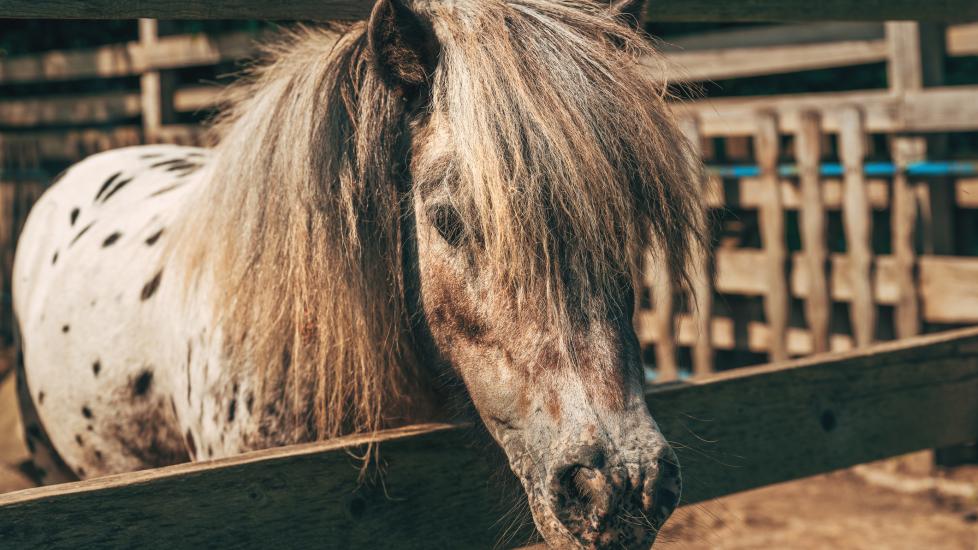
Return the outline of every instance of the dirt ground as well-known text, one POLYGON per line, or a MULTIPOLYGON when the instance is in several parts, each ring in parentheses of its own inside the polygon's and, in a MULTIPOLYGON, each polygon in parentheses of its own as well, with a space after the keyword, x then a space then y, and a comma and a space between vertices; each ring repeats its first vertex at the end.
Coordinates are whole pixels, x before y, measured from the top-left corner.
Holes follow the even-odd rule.
POLYGON ((931 549, 978 550, 978 502, 948 502, 930 495, 908 495, 868 484, 850 470, 767 487, 680 509, 662 531, 657 547, 680 550, 814 549, 853 550, 927 550, 931 549))
MULTIPOLYGON (((755 490, 680 509, 663 530, 656 548, 681 550, 814 549, 853 550, 928 550, 933 549, 978 550, 978 498, 940 499, 931 494, 905 494, 867 483, 857 470, 849 470, 755 490)), ((30 482, 18 473, 16 464, 27 456, 16 422, 12 381, 11 376, 0 382, 0 493, 28 487, 30 482)), ((970 491, 978 488, 978 467, 965 467, 944 476, 970 491)), ((873 466, 874 471, 893 471, 901 469, 889 460, 887 464, 873 466)))

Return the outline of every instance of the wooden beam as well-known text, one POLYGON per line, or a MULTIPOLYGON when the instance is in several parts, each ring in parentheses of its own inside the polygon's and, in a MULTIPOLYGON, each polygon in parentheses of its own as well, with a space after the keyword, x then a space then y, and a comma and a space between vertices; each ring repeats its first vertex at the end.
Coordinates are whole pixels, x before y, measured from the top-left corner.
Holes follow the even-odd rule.
MULTIPOLYGON (((693 375, 703 376, 714 372, 714 353, 712 345, 712 319, 714 284, 712 255, 713 226, 711 217, 707 214, 704 223, 707 241, 704 250, 698 246, 695 252, 692 281, 692 303, 697 322, 697 330, 696 341, 693 347, 693 375)), ((702 140, 696 119, 682 119, 681 126, 684 134, 691 144, 696 158, 702 158, 702 140)), ((701 183, 703 187, 700 197, 704 207, 708 207, 709 181, 705 177, 701 183)))
MULTIPOLYGON (((6 0, 3 16, 10 18, 111 19, 159 18, 164 19, 261 19, 284 20, 345 20, 366 18, 373 4, 372 0, 298 0, 290 2, 261 2, 254 0, 226 0, 211 2, 204 0, 145 0, 138 2, 125 2, 118 0, 92 0, 82 3, 65 0, 38 2, 27 0, 6 0)), ((978 7, 970 0, 944 0, 923 5, 914 0, 867 0, 856 6, 849 0, 830 0, 814 3, 803 0, 744 0, 737 2, 718 0, 651 0, 648 9, 649 19, 657 21, 867 21, 903 20, 966 21, 978 19, 978 7)))
POLYGON ((815 112, 802 113, 800 130, 796 137, 796 155, 799 166, 799 184, 802 201, 800 216, 801 236, 809 278, 809 292, 805 302, 805 318, 812 334, 813 350, 817 353, 829 351, 829 334, 831 314, 831 305, 826 275, 828 254, 826 229, 827 219, 822 197, 819 169, 822 155, 821 150, 822 133, 819 114, 815 112))
MULTIPOLYGON (((966 257, 944 256, 919 256, 916 267, 919 271, 919 290, 923 319, 929 322, 942 324, 965 323, 978 323, 978 290, 974 284, 978 277, 978 259, 966 257)), ((716 290, 721 294, 764 296, 767 291, 765 280, 757 275, 757 267, 766 260, 762 249, 721 249, 716 251, 716 290)), ((873 270, 873 298, 876 304, 897 304, 900 294, 896 280, 897 262, 892 256, 875 256, 873 270)), ((832 301, 851 302, 855 293, 847 275, 850 269, 850 259, 841 253, 830 256, 829 285, 832 301)), ((809 295, 809 281, 807 263, 801 253, 795 253, 792 257, 790 289, 791 295, 803 299, 809 295)))
POLYGON ((243 32, 235 32, 213 36, 202 34, 175 35, 158 37, 154 46, 148 47, 136 42, 103 46, 89 49, 61 50, 14 56, 0 59, 0 84, 94 78, 106 78, 133 75, 147 70, 180 68, 214 64, 222 61, 240 59, 254 54, 257 42, 264 36, 243 32))
POLYGON ((754 140, 754 150, 762 173, 761 179, 764 198, 759 209, 759 219, 762 244, 765 256, 764 269, 767 291, 764 296, 764 313, 771 330, 770 349, 771 361, 782 361, 788 358, 786 334, 790 303, 785 271, 787 258, 784 215, 777 171, 780 149, 780 137, 778 133, 776 116, 772 113, 762 112, 758 114, 757 129, 754 140))
POLYGON ((848 277, 850 286, 853 290, 853 299, 850 305, 850 318, 858 346, 866 346, 874 341, 877 323, 876 307, 873 291, 872 209, 869 204, 863 167, 866 150, 862 114, 856 107, 850 107, 842 110, 839 114, 841 125, 839 136, 839 150, 845 173, 844 178, 843 221, 846 239, 846 248, 850 260, 848 277))
POLYGON ((674 107, 681 116, 698 116, 701 121, 701 131, 704 136, 751 136, 756 125, 755 117, 759 110, 777 111, 780 131, 784 133, 798 132, 800 113, 815 110, 823 112, 823 130, 836 133, 839 129, 838 111, 847 106, 858 106, 864 113, 866 130, 873 133, 968 131, 978 128, 978 86, 953 86, 928 89, 898 97, 885 90, 791 95, 742 98, 720 98, 681 103, 674 107))
POLYGON ((915 273, 917 252, 914 244, 916 239, 917 206, 913 189, 905 170, 908 164, 925 159, 926 145, 925 138, 898 136, 891 140, 891 156, 900 170, 893 178, 892 188, 891 231, 891 245, 897 268, 895 273, 899 296, 895 309, 894 322, 898 338, 914 336, 920 333, 920 321, 918 291, 915 273))
MULTIPOLYGON (((0 495, 0 540, 11 547, 108 548, 187 546, 216 547, 259 546, 280 543, 285 532, 291 545, 325 548, 361 547, 410 549, 440 547, 492 548, 507 525, 499 516, 523 497, 504 498, 492 488, 512 476, 487 464, 485 446, 473 445, 466 430, 443 425, 426 425, 314 444, 262 451, 222 460, 176 466, 0 495), (385 474, 359 485, 354 454, 369 442, 379 443, 385 474)), ((667 438, 675 444, 684 472, 683 504, 691 503, 908 452, 968 441, 978 429, 978 328, 913 339, 854 352, 728 372, 687 383, 664 384, 648 394, 648 405, 667 438)))
POLYGON ((765 75, 873 63, 887 59, 887 44, 882 40, 871 40, 760 47, 754 48, 735 48, 699 51, 666 53, 666 71, 663 77, 671 81, 693 81, 714 80, 765 75))
POLYGON ((727 49, 736 48, 754 48, 834 42, 879 40, 884 38, 883 25, 877 22, 859 22, 833 21, 832 22, 798 23, 775 25, 753 26, 740 26, 673 37, 659 46, 665 52, 727 49))

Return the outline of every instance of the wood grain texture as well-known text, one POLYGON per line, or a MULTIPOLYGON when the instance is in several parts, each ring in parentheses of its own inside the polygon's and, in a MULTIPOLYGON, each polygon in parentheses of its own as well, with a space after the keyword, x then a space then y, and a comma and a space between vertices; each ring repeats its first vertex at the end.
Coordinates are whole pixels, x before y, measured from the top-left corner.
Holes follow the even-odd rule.
POLYGON ((916 278, 916 251, 914 245, 917 213, 915 196, 907 175, 905 169, 908 164, 925 160, 926 142, 923 137, 894 137, 891 144, 892 157, 899 170, 894 176, 892 181, 891 238, 893 254, 896 264, 895 273, 899 296, 894 313, 894 320, 897 336, 901 338, 913 336, 920 333, 920 311, 916 278))
POLYGON ((653 303, 653 311, 654 321, 657 326, 657 333, 661 336, 655 345, 655 356, 657 375, 657 381, 672 381, 678 379, 679 373, 674 337, 673 339, 675 306, 674 301, 674 290, 668 271, 668 266, 663 265, 657 267, 653 277, 654 282, 651 288, 653 303))
MULTIPOLYGON (((3 16, 11 18, 41 18, 132 19, 144 17, 170 19, 272 19, 276 20, 313 19, 362 19, 368 15, 373 2, 369 0, 300 0, 288 2, 260 2, 256 0, 225 0, 210 2, 203 0, 143 0, 139 2, 125 2, 121 0, 88 0, 81 2, 66 0, 48 0, 40 3, 27 0, 3 0, 3 16)), ((978 19, 978 7, 970 0, 942 0, 929 3, 925 6, 914 0, 865 0, 856 5, 850 0, 825 0, 817 3, 800 0, 743 0, 736 2, 717 0, 653 0, 648 3, 648 19, 655 21, 872 21, 899 20, 966 21, 978 19)))
POLYGON ((826 227, 826 212, 824 207, 819 169, 821 158, 821 117, 816 111, 802 113, 799 131, 796 137, 796 152, 799 168, 801 238, 809 277, 808 295, 805 301, 805 318, 812 336, 813 351, 817 353, 829 351, 829 329, 831 306, 826 275, 828 257, 826 227))
POLYGON ((704 136, 749 136, 755 132, 755 113, 761 109, 777 111, 780 131, 786 133, 797 132, 800 113, 814 109, 822 110, 823 116, 823 130, 836 133, 840 126, 837 114, 842 107, 857 106, 864 112, 866 131, 876 133, 966 131, 978 128, 978 85, 929 88, 920 92, 897 96, 886 90, 800 94, 781 96, 719 98, 681 103, 676 106, 676 112, 682 116, 698 116, 701 121, 701 131, 704 136))
POLYGON ((884 40, 870 40, 757 47, 753 48, 731 48, 682 52, 671 52, 666 55, 667 71, 664 76, 671 81, 696 81, 765 75, 819 69, 850 66, 878 62, 887 59, 887 48, 884 40))
MULTIPOLYGON (((697 329, 696 340, 692 350, 693 360, 693 375, 703 376, 714 372, 714 356, 711 318, 713 307, 713 277, 712 246, 705 250, 699 249, 694 253, 697 264, 693 266, 692 287, 692 300, 697 329)), ((691 144, 697 157, 702 157, 702 138, 700 134, 698 120, 693 117, 681 120, 682 131, 691 144)), ((708 179, 702 180, 703 190, 700 195, 705 210, 709 208, 709 200, 708 179)), ((709 242, 712 243, 712 217, 707 210, 705 224, 709 242)))
MULTIPOLYGON (((429 424, 380 433, 372 440, 380 442, 385 468, 384 480, 357 484, 357 469, 349 454, 372 438, 358 435, 331 442, 268 450, 213 462, 182 465, 0 495, 0 545, 13 548, 245 547, 276 546, 331 548, 493 548, 502 525, 484 450, 471 444, 466 429, 429 424)), ((665 384, 648 394, 648 405, 668 439, 674 443, 684 470, 684 505, 732 493, 912 451, 968 441, 978 430, 978 329, 968 329, 857 351, 729 372, 686 383, 665 384)), ((525 531, 508 546, 526 543, 525 531)), ((519 500, 502 499, 506 506, 519 500)))
POLYGON ((764 298, 764 312, 770 331, 769 354, 772 361, 782 361, 788 358, 786 337, 789 309, 788 287, 785 272, 787 255, 785 239, 784 215, 777 171, 779 156, 779 137, 776 116, 769 112, 760 112, 757 118, 757 132, 754 139, 754 149, 761 172, 760 180, 764 191, 764 200, 759 208, 759 219, 762 245, 764 249, 765 261, 764 275, 767 288, 764 298))
POLYGON ((863 170, 865 151, 865 137, 862 114, 856 107, 848 107, 840 111, 839 151, 845 173, 844 180, 843 220, 849 264, 848 278, 853 298, 850 304, 850 318, 856 341, 859 346, 869 345, 875 338, 877 319, 873 288, 872 212, 870 208, 863 170))

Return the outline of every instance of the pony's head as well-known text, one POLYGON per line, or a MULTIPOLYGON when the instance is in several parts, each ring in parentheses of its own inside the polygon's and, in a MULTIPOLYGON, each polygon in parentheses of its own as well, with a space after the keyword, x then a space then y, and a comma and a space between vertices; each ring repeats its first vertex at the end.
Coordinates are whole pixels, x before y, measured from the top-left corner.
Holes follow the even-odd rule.
POLYGON ((251 341, 240 361, 254 363, 268 389, 263 398, 279 404, 276 428, 324 437, 355 429, 373 429, 410 410, 411 381, 455 378, 462 386, 525 489, 536 525, 549 543, 561 547, 646 548, 678 502, 681 484, 677 460, 646 408, 639 347, 633 327, 634 293, 647 255, 682 286, 701 230, 696 160, 669 113, 662 85, 642 62, 654 57, 646 39, 633 27, 641 2, 572 0, 482 0, 474 2, 379 0, 367 24, 355 24, 330 47, 320 33, 306 32, 238 100, 228 119, 210 198, 223 222, 194 231, 219 241, 199 248, 213 258, 227 291, 217 304, 228 337, 251 341), (280 368, 283 344, 290 359, 280 368))
POLYGON ((395 0, 378 2, 367 30, 375 66, 390 85, 400 87, 415 106, 411 118, 412 153, 409 168, 416 248, 419 310, 439 362, 462 379, 476 409, 525 487, 536 524, 549 542, 601 548, 646 547, 679 501, 681 483, 677 460, 646 408, 639 348, 633 327, 634 290, 645 252, 653 248, 682 275, 699 222, 692 157, 663 104, 661 87, 635 59, 649 47, 623 19, 634 18, 638 1, 621 5, 525 0, 457 3, 413 11, 395 0))

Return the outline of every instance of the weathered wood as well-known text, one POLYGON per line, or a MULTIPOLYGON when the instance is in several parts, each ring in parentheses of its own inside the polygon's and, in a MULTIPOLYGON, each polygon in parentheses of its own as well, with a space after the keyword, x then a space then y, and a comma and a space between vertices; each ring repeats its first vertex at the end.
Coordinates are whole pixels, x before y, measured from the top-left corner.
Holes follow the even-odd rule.
POLYGON ((882 40, 823 43, 724 49, 668 53, 665 77, 672 81, 694 81, 774 74, 873 63, 887 59, 887 44, 882 40))
MULTIPOLYGON (((817 43, 822 42, 879 40, 884 38, 883 24, 874 22, 832 21, 834 22, 795 23, 776 25, 742 26, 682 35, 674 37, 660 47, 669 52, 674 50, 685 51, 737 48, 753 48, 817 43)), ((970 25, 959 25, 951 28, 966 28, 970 25)))
MULTIPOLYGON (((173 75, 156 70, 147 71, 140 75, 141 110, 144 139, 148 142, 159 142, 159 131, 164 124, 172 122, 174 110, 173 97, 174 88, 173 75)), ((157 46, 158 40, 159 22, 154 19, 139 19, 139 41, 145 50, 150 50, 157 46)))
POLYGON ((893 196, 891 214, 891 239, 893 254, 896 264, 895 273, 899 296, 895 309, 895 325, 897 336, 901 338, 913 336, 920 333, 920 318, 915 271, 916 263, 915 236, 916 214, 916 204, 914 193, 905 171, 906 165, 925 159, 926 141, 921 137, 895 137, 892 141, 892 158, 900 170, 893 178, 893 196))
POLYGON ((764 297, 764 310, 771 333, 770 345, 770 356, 773 361, 782 361, 788 358, 786 336, 789 308, 788 290, 785 272, 787 255, 784 228, 784 211, 782 206, 777 171, 779 155, 779 139, 776 117, 771 113, 763 112, 758 114, 757 129, 754 140, 754 149, 762 174, 760 178, 764 191, 764 200, 759 208, 759 218, 762 244, 765 252, 765 274, 767 286, 767 292, 764 297))
POLYGON ((843 222, 849 259, 849 284, 853 291, 853 299, 850 305, 850 317, 856 341, 859 346, 869 345, 875 339, 876 319, 876 308, 873 296, 872 212, 869 204, 863 171, 863 162, 865 155, 863 120, 858 108, 844 108, 839 114, 841 126, 839 134, 839 146, 840 156, 845 169, 844 186, 843 222))
POLYGON ((128 91, 114 91, 94 94, 81 94, 73 96, 61 96, 33 99, 0 100, 0 125, 9 126, 32 127, 47 125, 76 124, 99 124, 129 119, 140 115, 141 108, 139 95, 128 91))
MULTIPOLYGON (((363 547, 408 549, 442 547, 491 548, 508 521, 499 521, 498 503, 505 509, 518 500, 505 500, 494 493, 483 447, 470 444, 467 430, 440 425, 426 425, 321 443, 258 452, 218 461, 176 466, 0 495, 0 545, 13 548, 110 548, 187 546, 234 547, 281 544, 285 532, 290 546, 337 548, 363 547), (349 456, 369 441, 380 442, 385 476, 358 487, 355 461, 349 456)), ((735 371, 655 388, 648 396, 648 405, 667 438, 674 443, 684 470, 684 504, 914 451, 967 441, 978 428, 978 328, 912 339, 860 351, 735 371)), ((510 479, 501 472, 495 479, 510 479)))
POLYGON ((828 254, 826 239, 826 214, 823 204, 819 170, 821 158, 821 133, 820 116, 814 111, 801 114, 801 126, 796 137, 796 154, 799 166, 799 183, 801 198, 800 220, 802 241, 808 272, 809 291, 805 301, 805 318, 812 334, 813 351, 817 353, 829 351, 829 327, 831 312, 831 305, 826 275, 828 254))
MULTIPOLYGON (((366 18, 373 4, 372 0, 299 0, 291 2, 261 2, 253 0, 226 0, 211 2, 203 0, 144 0, 140 2, 124 2, 120 0, 91 0, 81 3, 64 0, 37 2, 26 0, 4 0, 3 15, 9 18, 114 19, 158 18, 183 19, 349 20, 366 18)), ((816 3, 799 0, 743 0, 735 3, 721 0, 653 0, 648 5, 649 19, 659 21, 875 21, 897 20, 968 21, 978 18, 978 8, 969 0, 945 0, 923 6, 915 0, 866 0, 855 9, 850 0, 827 0, 816 3)))
POLYGON ((810 110, 820 110, 823 114, 823 131, 835 132, 839 130, 838 110, 847 106, 857 106, 863 111, 866 131, 874 133, 966 131, 978 128, 978 86, 951 86, 931 89, 898 97, 886 90, 874 91, 840 92, 779 96, 719 98, 681 103, 676 106, 677 115, 686 116, 698 116, 701 122, 701 132, 708 137, 737 135, 751 136, 756 128, 755 112, 765 109, 777 112, 780 132, 793 133, 798 130, 800 113, 810 110))
POLYGON ((49 51, 37 54, 18 55, 0 59, 0 83, 14 83, 118 77, 138 74, 146 70, 179 68, 213 64, 223 61, 243 58, 255 54, 255 44, 262 36, 244 32, 236 32, 212 36, 203 34, 160 36, 152 47, 146 47, 138 42, 110 45, 87 49, 49 51))
POLYGON ((655 345, 655 354, 657 377, 657 381, 672 381, 678 379, 679 374, 675 342, 673 336, 675 307, 674 300, 674 290, 668 270, 669 266, 661 262, 655 262, 649 261, 653 271, 652 277, 653 283, 651 287, 653 303, 653 314, 659 337, 655 345))
MULTIPOLYGON (((693 374, 699 377, 714 372, 714 352, 712 346, 712 325, 711 321, 713 305, 712 250, 696 249, 695 254, 697 263, 694 267, 692 281, 692 300, 697 329, 696 341, 693 347, 693 374)), ((683 132, 692 145, 695 153, 698 157, 702 155, 701 146, 702 141, 698 128, 698 121, 694 119, 684 119, 681 124, 683 132)), ((705 206, 708 201, 707 180, 703 180, 704 191, 700 195, 705 206)), ((708 213, 706 223, 707 238, 712 238, 711 218, 708 213)))
POLYGON ((970 24, 955 25, 947 27, 946 44, 947 55, 958 56, 974 55, 978 54, 978 23, 972 23, 970 24))

